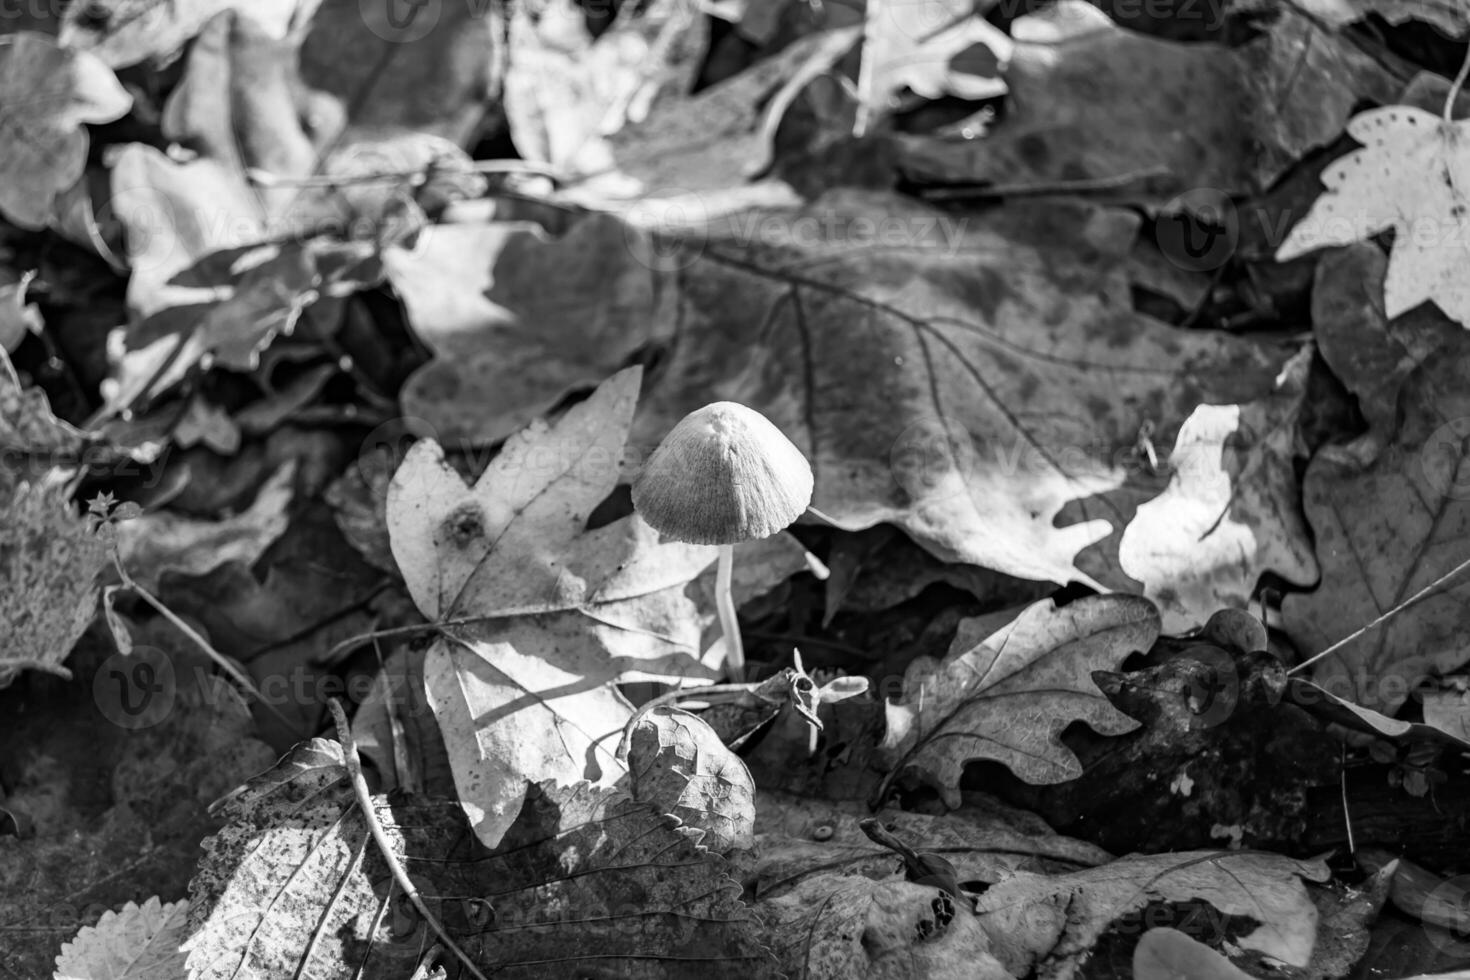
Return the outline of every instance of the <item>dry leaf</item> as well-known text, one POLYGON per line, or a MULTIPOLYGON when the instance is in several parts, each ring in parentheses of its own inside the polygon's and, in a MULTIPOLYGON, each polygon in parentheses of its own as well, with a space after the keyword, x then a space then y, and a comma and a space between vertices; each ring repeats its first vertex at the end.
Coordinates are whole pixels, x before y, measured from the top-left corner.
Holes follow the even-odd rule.
MULTIPOLYGON (((1385 407, 1371 413, 1377 426, 1351 443, 1324 446, 1311 461, 1303 482, 1304 507, 1315 537, 1323 581, 1314 593, 1289 595, 1283 602, 1284 627, 1303 654, 1316 654, 1431 584, 1462 561, 1470 532, 1470 403, 1462 381, 1470 367, 1470 336, 1441 317, 1425 315, 1392 321, 1368 316, 1353 322, 1354 331, 1338 330, 1323 335, 1323 353, 1347 388, 1385 407)), ((1457 578, 1404 609, 1314 667, 1313 680, 1338 698, 1391 717, 1423 679, 1458 667, 1464 660, 1464 600, 1470 585, 1457 578)), ((1343 265, 1330 281, 1340 284, 1346 274, 1373 275, 1373 266, 1355 262, 1343 265)))
POLYGON ((156 895, 140 906, 130 901, 118 912, 107 910, 95 926, 83 927, 72 940, 64 944, 56 960, 55 980, 185 980, 185 955, 178 949, 185 936, 188 903, 183 901, 165 904, 156 895))
POLYGON ((612 217, 596 217, 582 222, 562 238, 550 241, 531 223, 438 226, 413 249, 391 248, 383 258, 388 278, 403 299, 416 332, 434 351, 437 357, 408 378, 401 395, 405 414, 431 421, 436 436, 445 446, 491 445, 546 414, 570 392, 596 384, 627 362, 641 345, 668 336, 659 326, 669 318, 655 275, 628 246, 627 228, 612 217))
POLYGON ((991 941, 965 904, 938 889, 898 880, 875 881, 862 877, 828 874, 806 879, 793 890, 758 906, 770 922, 771 939, 787 976, 819 980, 1014 980, 990 952, 991 941))
MULTIPOLYGON (((480 838, 493 847, 519 809, 524 777, 613 782, 625 771, 613 753, 632 708, 612 684, 632 680, 713 681, 720 671, 713 657, 703 659, 702 635, 713 609, 689 585, 716 560, 715 547, 659 542, 657 534, 634 514, 588 532, 586 519, 617 485, 641 373, 637 368, 620 372, 550 426, 540 421, 511 438, 472 487, 467 487, 432 439, 415 444, 389 486, 387 513, 393 554, 421 613, 446 627, 427 654, 426 683, 450 753, 459 795, 480 838)), ((789 553, 788 564, 765 563, 767 588, 802 567, 802 554, 789 553)))
POLYGON ((60 40, 67 47, 89 51, 114 68, 173 54, 198 33, 210 19, 222 12, 244 8, 274 37, 284 37, 295 18, 307 19, 320 0, 92 0, 88 3, 69 5, 62 16, 60 40))
MULTIPOLYGON (((619 795, 582 786, 558 788, 532 786, 501 852, 488 852, 474 839, 455 804, 404 797, 374 797, 375 811, 395 852, 437 918, 482 971, 510 978, 546 976, 551 964, 569 976, 605 968, 630 977, 769 977, 769 958, 722 859, 700 847, 673 820, 619 795)), ((434 939, 416 914, 397 911, 405 906, 348 787, 340 744, 313 738, 217 806, 227 825, 205 843, 205 856, 191 887, 189 966, 191 980, 265 980, 292 975, 331 980, 403 980, 434 939)))
POLYGON ((1268 853, 1199 851, 1125 857, 1105 866, 1052 877, 1020 872, 991 887, 976 902, 978 921, 994 941, 993 952, 1014 976, 1036 976, 1046 980, 1072 980, 1105 932, 1121 918, 1157 903, 1204 902, 1219 915, 1210 919, 1234 945, 1259 952, 1300 968, 1309 964, 1315 944, 1319 914, 1303 881, 1325 882, 1331 874, 1321 862, 1300 861, 1268 853))
POLYGON ((705 832, 700 844, 719 854, 752 847, 756 811, 754 782, 744 762, 728 748, 702 719, 687 712, 663 705, 643 715, 631 731, 628 764, 633 799, 653 805, 657 811, 678 817, 684 826, 705 832))
POLYGON ((1262 569, 1271 569, 1291 583, 1306 586, 1316 581, 1318 570, 1301 510, 1295 464, 1299 439, 1297 421, 1303 407, 1312 351, 1307 347, 1287 362, 1271 395, 1244 405, 1201 405, 1183 423, 1164 467, 1172 479, 1161 494, 1139 505, 1119 544, 1121 570, 1144 585, 1143 594, 1158 604, 1165 633, 1181 633, 1204 624, 1208 611, 1249 606, 1262 569))
POLYGON ((1470 288, 1462 274, 1466 256, 1466 236, 1470 231, 1470 201, 1462 190, 1465 170, 1470 167, 1470 122, 1444 122, 1439 116, 1411 106, 1391 105, 1359 113, 1348 123, 1347 132, 1365 146, 1324 169, 1321 178, 1327 189, 1278 249, 1276 259, 1284 261, 1325 246, 1352 244, 1392 229, 1396 235, 1384 285, 1384 311, 1391 319, 1429 300, 1455 320, 1470 327, 1470 288))
POLYGON ((1159 613, 1148 600, 1130 596, 1087 597, 1060 609, 1049 599, 1034 604, 1001 629, 991 632, 984 619, 963 620, 944 662, 925 657, 914 659, 905 674, 902 700, 886 705, 887 731, 881 748, 891 771, 916 767, 939 791, 950 809, 960 805, 959 781, 966 763, 981 759, 997 759, 1029 783, 1061 782, 1081 774, 1081 764, 1059 738, 1063 728, 1079 719, 1101 734, 1121 734, 1139 724, 1114 708, 1092 680, 1092 671, 1114 669, 1131 653, 1149 651, 1160 630, 1159 613))
POLYGON ((112 122, 126 113, 133 102, 109 68, 91 54, 59 48, 54 38, 31 32, 19 32, 0 37, 0 91, 6 92, 0 123, 0 211, 15 224, 34 230, 45 227, 51 215, 54 198, 82 178, 86 163, 89 139, 83 124, 112 122))
POLYGON ((1166 928, 1154 928, 1145 933, 1140 939, 1134 953, 1133 966, 1134 980, 1239 980, 1252 980, 1251 976, 1238 968, 1218 952, 1177 930, 1166 928))
POLYGON ((864 31, 863 57, 857 90, 862 101, 857 128, 859 135, 868 130, 876 120, 898 106, 898 97, 905 89, 927 100, 949 97, 980 102, 1003 94, 1008 90, 1000 72, 1012 53, 1013 43, 1005 33, 990 24, 975 3, 966 0, 873 0, 867 4, 864 31))

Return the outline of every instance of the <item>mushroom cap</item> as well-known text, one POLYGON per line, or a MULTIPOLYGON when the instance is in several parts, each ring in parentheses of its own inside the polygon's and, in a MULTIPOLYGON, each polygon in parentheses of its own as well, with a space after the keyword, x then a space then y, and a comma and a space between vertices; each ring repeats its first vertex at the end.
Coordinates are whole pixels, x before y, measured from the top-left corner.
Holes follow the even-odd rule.
POLYGON ((645 465, 631 490, 634 507, 646 522, 668 539, 690 543, 722 545, 769 537, 793 523, 809 506, 813 489, 813 473, 807 460, 776 426, 757 411, 733 402, 716 402, 688 414, 668 433, 645 465))

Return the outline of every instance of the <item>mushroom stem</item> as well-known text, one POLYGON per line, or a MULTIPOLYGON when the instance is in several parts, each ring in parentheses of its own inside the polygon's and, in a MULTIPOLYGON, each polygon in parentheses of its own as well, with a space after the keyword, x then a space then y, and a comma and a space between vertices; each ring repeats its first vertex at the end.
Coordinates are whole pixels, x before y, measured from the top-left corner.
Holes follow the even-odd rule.
POLYGON ((726 641, 727 658, 726 662, 727 674, 736 682, 743 681, 744 665, 743 646, 731 590, 733 565, 733 545, 720 545, 718 559, 715 592, 715 600, 722 631, 726 641))

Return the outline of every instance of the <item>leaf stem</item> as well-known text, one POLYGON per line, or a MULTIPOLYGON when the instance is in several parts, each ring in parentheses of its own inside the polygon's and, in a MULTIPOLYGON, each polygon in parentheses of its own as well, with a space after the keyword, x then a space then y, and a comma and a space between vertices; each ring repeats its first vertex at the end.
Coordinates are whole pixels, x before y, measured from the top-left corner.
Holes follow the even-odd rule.
POLYGON ((1470 46, 1467 46, 1465 57, 1458 73, 1453 81, 1445 101, 1442 114, 1444 123, 1449 124, 1453 119, 1453 107, 1470 71, 1470 46))
POLYGON ((1288 671, 1289 675, 1297 674, 1313 664, 1337 651, 1408 607, 1433 593, 1448 580, 1470 567, 1470 559, 1466 559, 1419 591, 1366 624, 1295 667, 1288 671))
POLYGON ((362 770, 358 753, 345 712, 337 698, 328 701, 356 799, 368 828, 394 879, 426 922, 445 945, 477 980, 488 980, 448 934, 429 909, 398 859, 378 820, 362 770))

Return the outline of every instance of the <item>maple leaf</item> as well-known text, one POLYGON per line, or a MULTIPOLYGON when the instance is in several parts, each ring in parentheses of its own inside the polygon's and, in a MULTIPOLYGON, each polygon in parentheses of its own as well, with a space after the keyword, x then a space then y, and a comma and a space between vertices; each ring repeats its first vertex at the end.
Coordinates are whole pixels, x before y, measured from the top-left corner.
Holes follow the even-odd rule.
MULTIPOLYGON (((489 852, 469 831, 456 804, 402 795, 373 798, 375 813, 392 850, 441 924, 480 969, 497 977, 579 976, 601 968, 632 977, 767 977, 773 965, 725 861, 698 844, 676 821, 619 793, 582 785, 562 787, 531 785, 501 849, 489 852)), ((214 806, 226 825, 204 843, 204 857, 190 886, 190 936, 185 944, 190 980, 264 980, 284 976, 308 976, 324 980, 391 980, 409 975, 425 950, 426 924, 396 913, 403 895, 393 880, 350 789, 341 744, 318 738, 300 744, 275 766, 214 806)))
POLYGON ((886 705, 887 730, 881 749, 894 774, 912 765, 934 784, 951 809, 960 805, 958 784, 967 761, 997 759, 1029 783, 1054 783, 1080 776, 1082 766, 1060 740, 1061 730, 1078 719, 1102 734, 1120 734, 1138 726, 1136 722, 1113 707, 1091 679, 1092 671, 1114 669, 1130 654, 1149 650, 1159 633, 1159 613, 1147 599, 1116 595, 1085 598, 1060 609, 1049 599, 1028 606, 1019 616, 997 629, 993 616, 963 620, 943 662, 920 656, 906 669, 902 701, 886 705))
POLYGON ((1463 272, 1470 255, 1470 121, 1450 122, 1415 106, 1392 105, 1362 112, 1348 121, 1347 133, 1365 145, 1329 166, 1320 178, 1327 189, 1277 250, 1276 259, 1285 261, 1319 248, 1358 242, 1391 229, 1395 236, 1384 289, 1384 311, 1391 319, 1426 301, 1432 301, 1451 318, 1470 327, 1470 286, 1463 272))
POLYGON ((107 66, 90 54, 59 48, 54 38, 24 30, 0 38, 0 90, 6 93, 0 112, 0 209, 11 221, 25 228, 39 229, 47 225, 55 195, 77 183, 85 168, 89 139, 83 124, 111 122, 127 112, 133 101, 107 66))
MULTIPOLYGON (((414 444, 387 491, 387 518, 393 554, 417 607, 444 633, 427 652, 425 674, 431 702, 445 737, 461 801, 482 840, 493 847, 520 807, 524 777, 613 782, 625 772, 614 751, 632 708, 612 684, 630 680, 714 681, 718 665, 701 659, 702 637, 711 604, 689 585, 716 560, 716 547, 659 542, 657 533, 634 514, 590 531, 586 519, 616 484, 642 373, 636 367, 617 374, 551 426, 539 421, 511 438, 472 487, 466 486, 431 439, 414 444)), ((800 549, 787 537, 753 543, 780 551, 782 560, 750 564, 763 570, 761 581, 745 582, 746 594, 762 591, 800 568, 800 549)))

